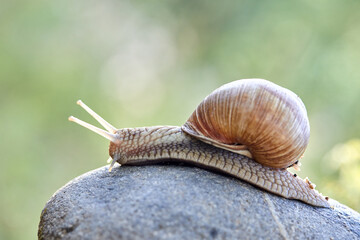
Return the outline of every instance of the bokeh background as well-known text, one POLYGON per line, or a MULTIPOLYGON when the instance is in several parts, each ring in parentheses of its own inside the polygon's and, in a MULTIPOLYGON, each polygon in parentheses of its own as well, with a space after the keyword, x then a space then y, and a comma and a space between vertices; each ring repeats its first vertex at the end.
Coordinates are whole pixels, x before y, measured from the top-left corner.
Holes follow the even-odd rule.
POLYGON ((2 1, 0 9, 0 196, 0 239, 35 239, 41 211, 47 201, 56 190, 75 177, 106 164, 109 141, 66 120, 69 115, 74 115, 86 121, 96 122, 74 103, 80 98, 117 128, 159 125, 181 125, 205 96, 220 85, 240 78, 265 78, 292 90, 301 97, 307 108, 311 126, 311 140, 302 162, 302 171, 297 174, 303 178, 307 176, 316 184, 319 191, 359 211, 360 203, 360 1, 243 1, 134 1, 118 0, 92 1, 46 0, 22 1, 2 1))

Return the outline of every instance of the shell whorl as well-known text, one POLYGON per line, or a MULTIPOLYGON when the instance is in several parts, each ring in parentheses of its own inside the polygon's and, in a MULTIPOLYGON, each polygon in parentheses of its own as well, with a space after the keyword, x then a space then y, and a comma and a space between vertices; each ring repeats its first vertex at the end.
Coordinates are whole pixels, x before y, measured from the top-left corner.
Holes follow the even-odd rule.
POLYGON ((277 168, 284 168, 289 166, 296 162, 303 154, 308 144, 310 133, 310 128, 305 107, 300 98, 294 93, 269 81, 261 79, 246 79, 232 82, 224 85, 214 91, 202 101, 187 121, 182 127, 183 131, 203 141, 211 144, 231 151, 238 152, 243 149, 248 149, 254 160, 264 165, 277 168))

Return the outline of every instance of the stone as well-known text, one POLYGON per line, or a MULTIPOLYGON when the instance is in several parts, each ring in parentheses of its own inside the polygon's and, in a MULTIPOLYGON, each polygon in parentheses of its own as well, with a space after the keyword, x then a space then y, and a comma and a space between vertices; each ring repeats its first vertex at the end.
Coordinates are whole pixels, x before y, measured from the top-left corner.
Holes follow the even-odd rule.
POLYGON ((181 165, 124 166, 114 168, 112 172, 108 172, 108 166, 94 170, 76 178, 57 191, 48 202, 42 212, 38 233, 39 239, 360 239, 360 214, 330 198, 333 208, 321 208, 311 206, 299 201, 286 199, 264 191, 236 178, 191 166, 181 165))

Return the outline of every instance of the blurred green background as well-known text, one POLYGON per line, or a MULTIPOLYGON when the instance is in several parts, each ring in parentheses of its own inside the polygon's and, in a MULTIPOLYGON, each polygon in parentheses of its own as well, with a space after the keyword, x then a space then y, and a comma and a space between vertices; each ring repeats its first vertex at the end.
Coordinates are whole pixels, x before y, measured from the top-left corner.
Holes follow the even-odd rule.
POLYGON ((220 85, 240 78, 265 78, 292 90, 301 97, 307 108, 312 132, 309 146, 302 161, 302 171, 297 174, 303 178, 307 176, 316 184, 319 191, 359 211, 360 201, 360 1, 354 1, 188 1, 68 1, 2 1, 0 9, 0 152, 1 156, 0 179, 0 239, 35 239, 41 211, 47 201, 56 190, 75 177, 106 164, 109 141, 66 120, 70 114, 95 124, 93 119, 74 103, 80 98, 117 128, 159 125, 181 125, 205 96, 220 85))

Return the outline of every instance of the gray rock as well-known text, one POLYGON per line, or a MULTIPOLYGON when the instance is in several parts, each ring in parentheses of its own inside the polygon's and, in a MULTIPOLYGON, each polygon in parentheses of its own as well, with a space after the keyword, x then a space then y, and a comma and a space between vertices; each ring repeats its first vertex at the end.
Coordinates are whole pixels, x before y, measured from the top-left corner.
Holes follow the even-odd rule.
POLYGON ((41 215, 38 234, 40 239, 197 239, 360 239, 360 214, 334 200, 330 200, 335 209, 313 207, 295 200, 288 200, 266 192, 237 179, 191 166, 175 165, 154 165, 152 166, 123 166, 119 168, 114 168, 110 174, 106 166, 87 173, 73 180, 56 192, 46 205, 41 215))

